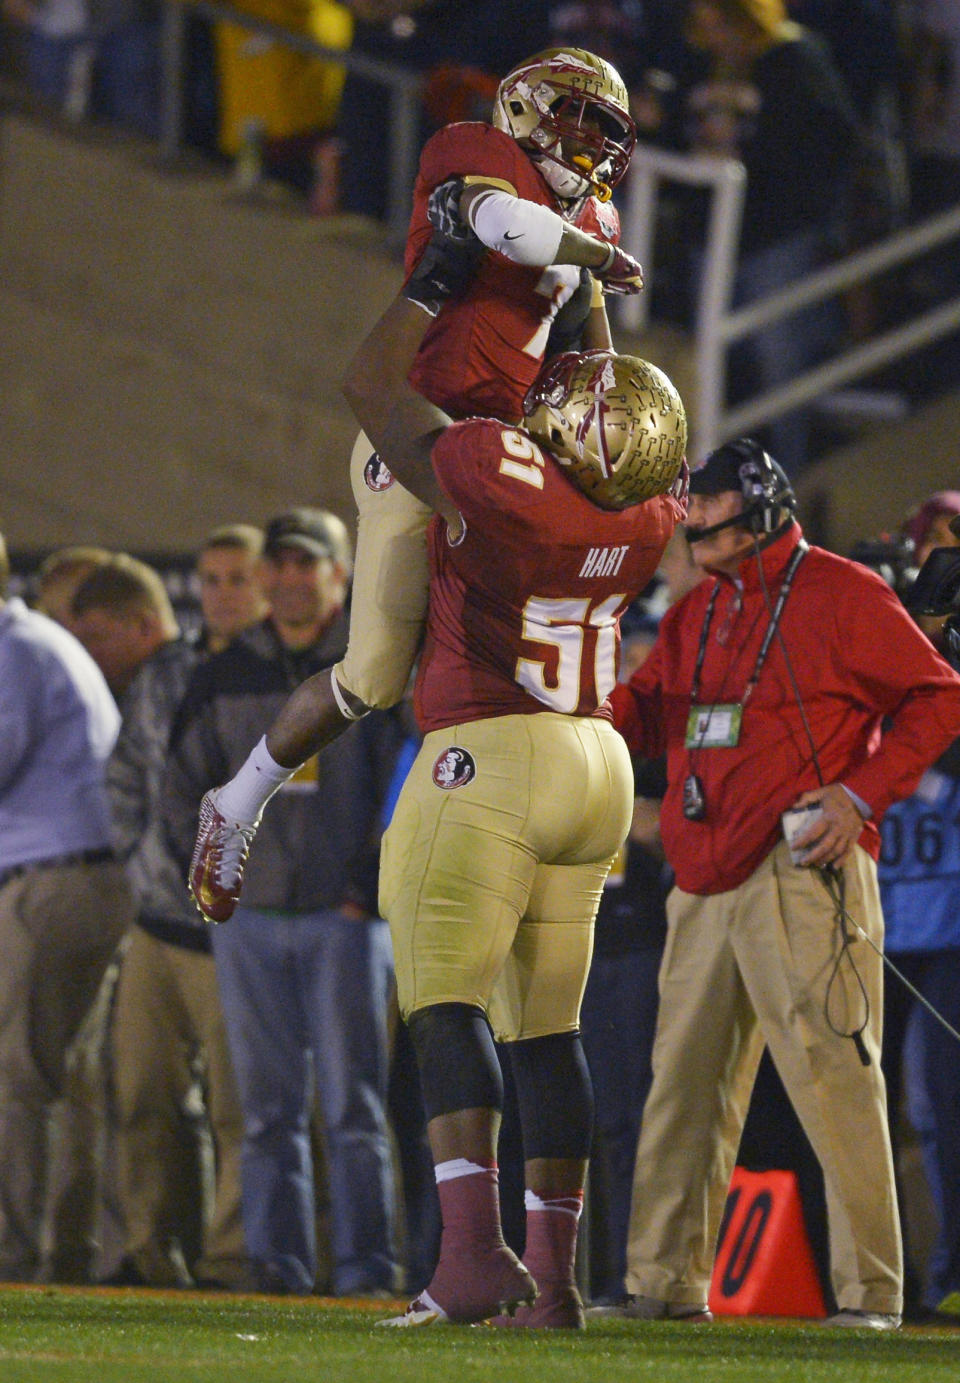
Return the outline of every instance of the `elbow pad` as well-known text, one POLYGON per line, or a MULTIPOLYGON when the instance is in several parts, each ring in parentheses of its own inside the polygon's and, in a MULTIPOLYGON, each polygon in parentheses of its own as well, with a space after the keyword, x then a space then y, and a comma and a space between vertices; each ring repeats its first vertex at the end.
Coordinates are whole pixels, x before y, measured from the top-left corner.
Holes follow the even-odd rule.
POLYGON ((565 224, 560 216, 548 208, 501 191, 491 190, 474 201, 469 210, 468 221, 477 236, 485 245, 517 263, 534 266, 548 266, 555 262, 565 224))

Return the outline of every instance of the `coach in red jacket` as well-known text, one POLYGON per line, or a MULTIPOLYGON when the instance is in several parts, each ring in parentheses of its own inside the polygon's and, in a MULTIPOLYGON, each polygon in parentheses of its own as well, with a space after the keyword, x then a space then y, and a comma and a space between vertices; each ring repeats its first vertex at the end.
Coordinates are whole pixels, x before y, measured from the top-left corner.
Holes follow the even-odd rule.
POLYGON ((666 752, 669 784, 661 815, 662 840, 677 883, 670 897, 652 1088, 645 1108, 636 1164, 624 1302, 592 1314, 704 1319, 720 1219, 760 1055, 765 1042, 825 1174, 836 1324, 894 1328, 901 1322, 902 1253, 880 1061, 883 924, 876 877, 879 818, 892 802, 912 792, 924 770, 960 732, 960 681, 914 624, 886 583, 864 567, 806 543, 794 518, 795 498, 785 475, 756 442, 744 439, 724 444, 692 476, 687 534, 696 564, 709 576, 664 616, 657 644, 643 667, 613 694, 616 720, 633 752, 652 757, 666 752), (793 861, 780 814, 794 807, 811 808, 798 817, 793 861))

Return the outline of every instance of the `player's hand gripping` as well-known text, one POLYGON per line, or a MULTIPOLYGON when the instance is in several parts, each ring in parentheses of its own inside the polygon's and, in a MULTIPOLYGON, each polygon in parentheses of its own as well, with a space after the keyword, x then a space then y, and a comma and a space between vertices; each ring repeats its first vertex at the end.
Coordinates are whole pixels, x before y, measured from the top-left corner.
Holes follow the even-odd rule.
POLYGON ((803 849, 803 866, 824 866, 841 863, 856 843, 863 828, 863 818, 849 794, 839 782, 804 792, 793 805, 800 808, 816 801, 823 807, 823 816, 792 842, 795 849, 803 849))
POLYGON ((462 179, 451 179, 434 189, 428 201, 428 218, 434 229, 432 237, 418 263, 404 287, 404 295, 435 317, 448 299, 462 294, 472 279, 487 249, 459 216, 459 201, 463 188, 462 179))
POLYGON ((460 202, 464 187, 464 180, 459 177, 454 177, 438 185, 430 194, 427 205, 427 217, 434 230, 451 240, 462 243, 480 243, 470 228, 461 217, 460 202))
POLYGON ((607 260, 597 266, 590 266, 592 275, 599 280, 607 292, 625 295, 639 293, 643 288, 643 271, 640 262, 618 246, 609 245, 607 260))

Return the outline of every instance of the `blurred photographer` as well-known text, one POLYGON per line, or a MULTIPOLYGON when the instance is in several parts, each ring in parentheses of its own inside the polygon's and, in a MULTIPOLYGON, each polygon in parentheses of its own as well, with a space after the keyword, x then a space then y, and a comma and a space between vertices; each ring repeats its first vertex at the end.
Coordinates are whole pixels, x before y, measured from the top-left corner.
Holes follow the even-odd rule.
MULTIPOLYGON (((885 926, 885 951, 909 984, 955 1028, 960 1029, 960 763, 960 741, 955 741, 926 773, 912 796, 890 807, 881 825, 882 846, 878 869, 885 926)), ((906 1314, 960 1322, 960 1053, 955 1039, 905 984, 893 977, 886 986, 881 1062, 887 1085, 891 1139, 896 1154, 901 1128, 901 1108, 905 1103, 922 1145, 927 1176, 938 1219, 938 1237, 930 1262, 921 1269, 922 1283, 908 1271, 905 1282, 906 1314)), ((901 532, 905 545, 912 550, 912 563, 892 584, 929 638, 957 665, 957 654, 950 649, 950 629, 957 623, 960 600, 960 490, 933 493, 905 520, 901 532)))
POLYGON ((906 539, 914 544, 915 571, 904 600, 920 626, 955 667, 960 667, 960 552, 956 551, 960 546, 960 490, 937 491, 907 517, 902 530, 906 539))

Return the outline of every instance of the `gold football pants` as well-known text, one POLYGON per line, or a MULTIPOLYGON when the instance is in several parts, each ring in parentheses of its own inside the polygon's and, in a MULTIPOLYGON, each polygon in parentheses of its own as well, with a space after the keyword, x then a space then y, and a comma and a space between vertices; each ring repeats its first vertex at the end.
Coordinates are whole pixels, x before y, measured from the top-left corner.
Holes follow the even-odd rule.
POLYGON ((499 1040, 510 1041, 576 1030, 592 949, 593 924, 609 866, 630 826, 633 795, 632 765, 624 741, 607 721, 545 712, 492 718, 429 733, 406 781, 381 850, 380 910, 391 926, 400 1008, 405 1017, 417 1009, 445 1002, 467 1003, 484 1009, 499 1040), (459 751, 454 786, 449 769, 453 746, 459 751))
POLYGON ((343 660, 334 670, 339 684, 370 707, 388 708, 403 698, 418 649, 427 608, 429 583, 426 530, 433 512, 395 481, 377 489, 384 473, 376 465, 368 467, 374 449, 361 431, 351 455, 351 482, 358 513, 357 538, 351 596, 349 644, 343 660))

